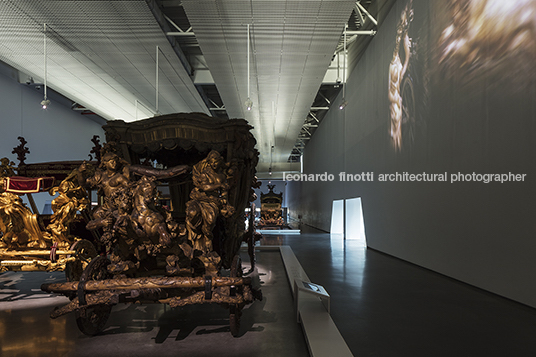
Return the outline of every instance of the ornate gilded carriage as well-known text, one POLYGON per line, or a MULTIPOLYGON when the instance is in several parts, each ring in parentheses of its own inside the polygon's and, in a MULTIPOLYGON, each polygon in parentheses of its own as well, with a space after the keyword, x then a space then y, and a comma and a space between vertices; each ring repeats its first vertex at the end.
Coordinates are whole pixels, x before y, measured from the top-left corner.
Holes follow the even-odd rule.
MULTIPOLYGON (((250 131, 251 127, 244 119, 234 119, 228 120, 211 117, 201 113, 176 113, 129 123, 121 121, 111 121, 103 127, 108 142, 115 142, 123 158, 131 164, 142 164, 148 161, 155 162, 158 167, 174 167, 178 165, 187 165, 191 167, 203 160, 213 150, 218 152, 226 162, 231 164, 230 169, 237 171, 228 193, 228 202, 236 211, 216 228, 225 232, 215 232, 214 248, 221 253, 224 267, 229 268, 233 258, 241 243, 241 239, 222 239, 226 236, 238 237, 244 234, 245 225, 243 217, 245 209, 249 204, 252 193, 251 187, 255 179, 255 170, 259 155, 254 147, 256 142, 250 131)), ((186 203, 190 200, 189 196, 194 187, 194 180, 181 177, 165 179, 169 192, 168 196, 172 215, 177 222, 186 222, 186 203)))
POLYGON ((30 151, 25 147, 26 141, 20 136, 21 144, 12 151, 18 154, 19 166, 14 168, 15 164, 6 158, 1 158, 0 187, 0 271, 65 271, 68 280, 77 280, 90 259, 97 255, 97 250, 93 243, 95 237, 85 229, 86 219, 83 214, 76 212, 85 212, 88 204, 87 193, 73 182, 72 173, 83 161, 48 162, 31 164, 25 164, 26 155, 30 151), (32 193, 47 192, 57 196, 52 202, 53 214, 40 214, 33 199, 32 193), (27 196, 31 211, 22 201, 23 194, 27 196))
POLYGON ((261 204, 260 219, 257 226, 264 228, 282 228, 285 224, 283 217, 282 203, 283 199, 282 197, 283 193, 275 193, 274 191, 275 185, 268 185, 269 191, 268 193, 261 193, 261 199, 260 197, 261 204))
POLYGON ((131 123, 110 120, 104 127, 107 142, 101 152, 101 164, 91 174, 84 164, 78 170, 80 183, 97 189, 101 197, 87 228, 99 232, 101 244, 105 246, 106 254, 91 261, 77 282, 43 284, 42 290, 63 293, 72 300, 69 304, 52 312, 51 317, 55 318, 71 311, 75 312, 79 328, 86 334, 93 335, 102 331, 110 313, 112 305, 122 302, 152 302, 165 303, 175 307, 193 304, 218 303, 229 309, 231 333, 237 337, 241 311, 244 306, 263 296, 252 285, 251 277, 243 276, 239 254, 240 247, 243 242, 253 243, 254 234, 245 230, 245 209, 254 198, 252 187, 256 184, 255 172, 258 156, 249 124, 243 119, 224 120, 197 113, 180 113, 160 116, 131 123))

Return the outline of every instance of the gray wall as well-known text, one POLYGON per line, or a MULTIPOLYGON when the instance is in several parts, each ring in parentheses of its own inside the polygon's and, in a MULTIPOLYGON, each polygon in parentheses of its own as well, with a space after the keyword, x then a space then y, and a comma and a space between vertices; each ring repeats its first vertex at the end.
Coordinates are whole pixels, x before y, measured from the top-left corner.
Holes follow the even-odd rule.
MULTIPOLYGON (((453 22, 453 1, 416 1, 412 3, 414 13, 409 32, 414 44, 408 73, 413 86, 414 106, 411 117, 415 121, 413 141, 404 136, 402 150, 396 150, 391 143, 389 101, 388 97, 389 69, 395 45, 396 27, 407 2, 398 0, 348 80, 346 97, 349 103, 344 111, 331 110, 304 151, 304 167, 306 173, 373 172, 375 177, 373 182, 312 182, 289 183, 287 187, 287 201, 292 217, 301 216, 304 223, 329 231, 332 200, 351 197, 362 197, 367 242, 370 247, 509 298, 536 307, 536 263, 535 184, 536 68, 532 59, 536 52, 534 42, 524 48, 523 37, 509 38, 509 28, 504 29, 506 45, 497 40, 491 32, 479 39, 464 37, 474 52, 449 52, 445 50, 454 38, 441 39, 442 32, 453 22), (379 173, 423 173, 455 173, 527 174, 523 182, 488 183, 478 182, 378 182, 379 173), (514 48, 511 43, 521 43, 514 48)), ((502 22, 516 26, 522 23, 516 13, 501 11, 502 22)), ((460 34, 468 34, 467 28, 456 28, 460 34)), ((531 10, 520 8, 520 12, 531 10)))
MULTIPOLYGON (((19 83, 17 72, 4 64, 0 64, 0 125, 2 129, 2 140, 0 140, 0 157, 6 157, 18 164, 17 156, 12 153, 13 148, 20 144, 17 137, 21 136, 25 138, 30 152, 27 156, 26 163, 34 163, 48 161, 86 160, 94 143, 90 141, 94 135, 99 135, 102 144, 105 140, 104 133, 102 129, 102 118, 100 122, 92 120, 76 111, 71 110, 69 101, 49 91, 50 107, 44 111, 39 104, 43 99, 42 88, 39 92, 34 87, 19 83)), ((45 201, 53 198, 47 193, 40 193, 34 195, 38 208, 42 211, 45 201)))

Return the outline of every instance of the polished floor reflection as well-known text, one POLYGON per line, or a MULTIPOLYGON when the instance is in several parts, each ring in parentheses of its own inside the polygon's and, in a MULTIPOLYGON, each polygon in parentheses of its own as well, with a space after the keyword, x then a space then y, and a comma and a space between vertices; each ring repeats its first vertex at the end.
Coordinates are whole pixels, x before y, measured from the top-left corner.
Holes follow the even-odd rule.
POLYGON ((312 282, 323 285, 331 296, 331 315, 354 356, 376 356, 447 357, 470 356, 475 357, 536 356, 536 309, 522 305, 373 250, 367 249, 358 241, 346 241, 306 227, 302 227, 302 235, 265 237, 264 244, 282 244, 290 246, 312 282))
MULTIPOLYGON (((308 352, 301 328, 297 323, 290 289, 279 251, 259 253, 257 269, 254 275, 263 290, 263 300, 254 302, 243 310, 239 338, 232 337, 229 327, 229 311, 219 305, 189 306, 173 309, 166 305, 131 305, 119 304, 114 307, 106 328, 102 334, 92 337, 85 336, 77 328, 74 317, 71 313, 51 321, 49 314, 53 307, 68 302, 66 298, 43 293, 39 288, 42 283, 63 280, 63 273, 19 273, 9 272, 0 274, 0 356, 133 356, 307 356, 308 352)), ((249 268, 247 262, 243 268, 249 268)))
MULTIPOLYGON (((359 241, 348 241, 303 226, 301 235, 265 235, 260 243, 264 245, 289 245, 312 282, 324 286, 331 296, 331 316, 354 356, 433 357, 473 356, 477 357, 536 356, 536 310, 364 247, 359 241)), ((263 287, 264 300, 251 305, 243 314, 241 337, 233 338, 229 332, 228 311, 218 306, 201 306, 197 308, 172 309, 162 305, 118 305, 113 311, 106 330, 101 336, 87 337, 78 331, 73 316, 69 315, 52 320, 47 317, 53 306, 61 305, 64 298, 45 294, 38 289, 41 283, 63 278, 63 273, 0 273, 0 356, 285 356, 307 356, 308 352, 300 326, 296 322, 289 285, 278 251, 263 251, 257 254, 258 275, 263 287)))

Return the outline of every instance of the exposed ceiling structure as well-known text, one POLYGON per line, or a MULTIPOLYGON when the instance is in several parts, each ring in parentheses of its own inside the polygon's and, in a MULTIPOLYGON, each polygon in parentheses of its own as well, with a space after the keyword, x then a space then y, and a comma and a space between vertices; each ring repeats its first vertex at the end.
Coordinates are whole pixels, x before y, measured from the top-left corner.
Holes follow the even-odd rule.
POLYGON ((202 112, 225 118, 245 118, 253 125, 260 157, 259 171, 290 171, 321 118, 340 89, 339 82, 344 81, 341 60, 343 31, 348 23, 347 42, 353 42, 357 35, 374 35, 374 16, 367 11, 373 1, 337 0, 283 0, 277 1, 255 0, 145 0, 27 1, 5 0, 0 2, 0 60, 19 70, 21 83, 45 85, 73 101, 73 109, 87 109, 108 120, 119 119, 129 121, 176 112, 202 112), (251 111, 246 108, 248 97, 252 103, 251 111))
MULTIPOLYGON (((355 4, 355 0, 333 1, 261 1, 239 0, 222 1, 204 0, 183 0, 182 3, 225 106, 228 116, 246 118, 253 126, 258 148, 261 153, 260 162, 263 166, 286 162, 333 56, 342 33, 355 4), (249 97, 253 104, 251 110, 247 110, 245 103, 249 97), (250 53, 248 57, 248 41, 250 53)), ((275 166, 271 169, 280 171, 275 166)))
POLYGON ((0 60, 24 72, 36 82, 44 83, 46 58, 46 79, 49 86, 56 91, 89 108, 106 119, 122 119, 129 121, 152 116, 156 113, 156 63, 157 45, 159 50, 159 112, 164 113, 183 111, 208 112, 206 106, 176 54, 145 1, 0 1, 0 60))

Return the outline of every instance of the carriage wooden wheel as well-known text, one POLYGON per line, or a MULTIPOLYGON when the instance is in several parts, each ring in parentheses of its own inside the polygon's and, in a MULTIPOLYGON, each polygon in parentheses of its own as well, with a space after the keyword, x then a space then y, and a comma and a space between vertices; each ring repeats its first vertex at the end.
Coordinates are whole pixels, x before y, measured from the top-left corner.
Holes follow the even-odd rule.
POLYGON ((75 261, 71 261, 66 264, 65 271, 66 279, 70 282, 79 280, 84 270, 88 265, 90 261, 98 255, 94 245, 88 240, 83 239, 78 241, 77 241, 71 246, 70 250, 75 252, 75 254, 67 256, 69 257, 73 256, 77 259, 75 261))
POLYGON ((84 286, 87 281, 94 280, 103 280, 109 277, 107 270, 107 266, 111 263, 106 257, 98 256, 90 262, 81 275, 78 286, 78 300, 80 308, 75 310, 76 322, 81 332, 87 335, 92 336, 102 332, 111 312, 112 306, 108 304, 99 304, 82 307, 86 304, 85 297, 84 286))

